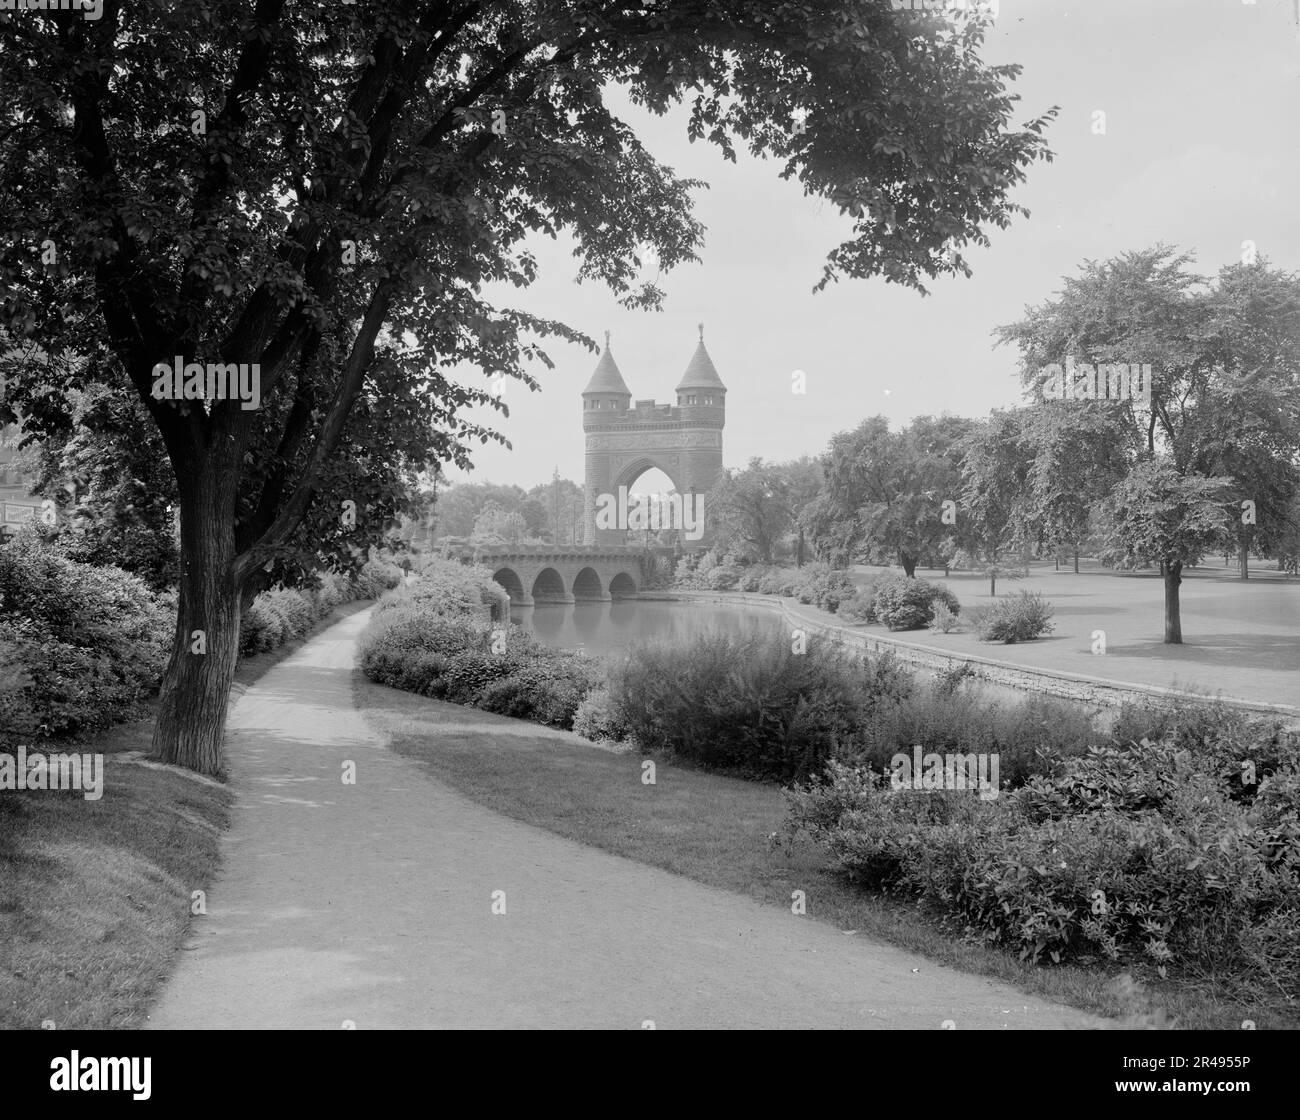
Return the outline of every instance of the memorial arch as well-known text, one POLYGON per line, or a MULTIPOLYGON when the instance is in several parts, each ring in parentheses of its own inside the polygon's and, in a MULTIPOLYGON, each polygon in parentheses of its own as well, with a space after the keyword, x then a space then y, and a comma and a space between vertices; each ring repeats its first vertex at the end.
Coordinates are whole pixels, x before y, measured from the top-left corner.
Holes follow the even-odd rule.
MULTIPOLYGON (((654 399, 634 401, 613 356, 607 331, 605 350, 583 394, 583 426, 586 440, 584 526, 584 542, 588 545, 620 545, 627 539, 624 530, 597 527, 596 509, 603 496, 619 496, 621 486, 629 489, 642 474, 654 468, 663 472, 682 496, 705 494, 722 475, 722 433, 725 422, 725 388, 704 346, 702 323, 697 348, 675 390, 676 405, 658 404, 654 399)), ((707 547, 711 537, 706 509, 703 520, 703 535, 697 540, 683 542, 685 547, 707 547)))

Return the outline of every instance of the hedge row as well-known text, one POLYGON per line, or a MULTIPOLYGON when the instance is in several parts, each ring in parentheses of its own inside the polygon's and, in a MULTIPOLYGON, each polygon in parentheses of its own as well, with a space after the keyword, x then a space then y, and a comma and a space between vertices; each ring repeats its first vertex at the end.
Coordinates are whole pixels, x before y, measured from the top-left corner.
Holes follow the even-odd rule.
POLYGON ((354 579, 330 572, 318 575, 318 586, 314 589, 277 588, 259 593, 241 619, 240 656, 249 656, 270 651, 304 636, 320 621, 341 604, 360 599, 376 599, 402 582, 402 571, 391 563, 369 560, 354 579))
MULTIPOLYGON (((1248 973, 1261 983, 1300 997, 1300 740, 1272 721, 1253 721, 1244 742, 1224 726, 1241 720, 1223 709, 1204 708, 1178 730, 1162 738, 1110 743, 1064 761, 1057 772, 1038 776, 995 799, 982 799, 973 791, 896 789, 877 771, 831 763, 825 776, 788 792, 788 837, 807 837, 826 850, 839 870, 866 888, 910 895, 987 942, 1011 948, 1032 962, 1143 961, 1158 971, 1248 973)), ((1187 708, 1165 722, 1185 722, 1187 708)))
POLYGON ((360 642, 360 665, 369 680, 435 698, 570 730, 581 701, 600 683, 600 663, 581 655, 550 649, 508 621, 508 595, 485 570, 435 558, 423 565, 418 582, 403 586, 381 599, 360 642))
MULTIPOLYGON (((57 543, 43 542, 37 534, 21 533, 0 548, 0 747, 81 735, 145 714, 147 701, 156 694, 170 651, 175 625, 176 593, 155 593, 139 578, 119 568, 94 566, 70 559, 57 543)), ((356 580, 327 574, 312 591, 277 589, 259 594, 244 617, 240 638, 241 654, 264 652, 301 636, 342 601, 377 596, 400 582, 401 572, 394 565, 369 562, 356 580)))

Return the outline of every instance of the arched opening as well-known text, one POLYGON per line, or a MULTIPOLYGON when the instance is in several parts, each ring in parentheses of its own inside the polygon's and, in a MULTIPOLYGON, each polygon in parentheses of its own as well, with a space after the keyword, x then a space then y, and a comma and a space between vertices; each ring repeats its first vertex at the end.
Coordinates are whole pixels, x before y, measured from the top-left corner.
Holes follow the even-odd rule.
POLYGON ((600 600, 605 598, 599 575, 592 567, 585 567, 576 576, 573 586, 573 593, 575 600, 600 600))
POLYGON ((628 486, 628 507, 625 515, 627 531, 625 537, 628 544, 673 545, 681 541, 686 530, 695 523, 689 494, 682 494, 673 478, 647 457, 629 465, 620 475, 618 486, 628 486))
POLYGON ((620 572, 611 579, 609 587, 611 598, 616 599, 625 599, 635 597, 637 593, 637 585, 631 576, 625 572, 620 572))
POLYGON ((512 606, 521 604, 525 598, 525 592, 520 577, 512 568, 501 568, 493 574, 493 580, 503 587, 509 595, 512 606))
POLYGON ((554 568, 549 567, 542 570, 537 576, 534 582, 531 593, 535 601, 539 603, 548 602, 567 602, 568 596, 562 578, 554 568))

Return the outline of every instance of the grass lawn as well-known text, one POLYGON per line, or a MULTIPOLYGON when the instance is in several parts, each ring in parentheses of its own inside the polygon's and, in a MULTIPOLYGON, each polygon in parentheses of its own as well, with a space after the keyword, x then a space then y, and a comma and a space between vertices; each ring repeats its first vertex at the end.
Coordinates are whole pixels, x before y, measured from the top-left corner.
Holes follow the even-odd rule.
MULTIPOLYGON (((1185 571, 1180 593, 1184 645, 1163 644, 1163 583, 1158 571, 1115 572, 1087 563, 1079 575, 1064 567, 1057 572, 1051 562, 1034 561, 1026 578, 999 578, 998 598, 1024 591, 1039 592, 1052 603, 1054 630, 1034 641, 1009 645, 980 642, 963 622, 950 634, 915 631, 890 635, 957 654, 986 657, 1025 666, 1140 685, 1171 688, 1256 702, 1297 705, 1300 693, 1300 581, 1259 569, 1245 583, 1236 578, 1236 570, 1209 565, 1185 571), (1105 633, 1105 654, 1092 653, 1095 632, 1105 633)), ((952 591, 965 609, 991 601, 988 577, 972 572, 954 572, 946 580, 942 571, 918 569, 916 574, 952 591)), ((852 575, 859 584, 885 570, 857 565, 852 575)), ((882 626, 866 626, 871 633, 889 634, 882 626)))
POLYGON ((1161 981, 1153 975, 1143 978, 1145 992, 1124 994, 1115 982, 1119 969, 1029 966, 1006 953, 963 943, 957 932, 945 930, 910 906, 857 892, 825 868, 822 856, 806 844, 789 851, 768 841, 784 821, 784 803, 779 787, 699 772, 656 757, 656 784, 642 784, 641 756, 610 753, 506 718, 401 692, 367 681, 359 672, 354 674, 355 703, 398 753, 419 760, 431 775, 494 811, 578 841, 776 906, 790 907, 792 890, 806 891, 808 915, 854 936, 873 936, 967 971, 999 978, 1049 999, 1122 1020, 1127 1026, 1175 1025, 1182 1028, 1237 1029, 1248 1018, 1261 1029, 1300 1027, 1300 1014, 1266 991, 1251 992, 1209 977, 1161 981))
MULTIPOLYGON (((148 755, 153 727, 152 718, 120 726, 78 743, 60 744, 49 749, 105 755, 104 795, 97 801, 85 800, 79 792, 6 792, 0 795, 0 1028, 111 1029, 139 1026, 153 998, 167 978, 188 932, 192 891, 209 889, 218 863, 220 833, 227 827, 231 795, 223 785, 177 769, 149 766, 130 752, 148 755)), ((247 685, 300 646, 301 641, 241 662, 236 679, 247 685)), ((340 608, 317 629, 369 604, 353 603, 340 608)))

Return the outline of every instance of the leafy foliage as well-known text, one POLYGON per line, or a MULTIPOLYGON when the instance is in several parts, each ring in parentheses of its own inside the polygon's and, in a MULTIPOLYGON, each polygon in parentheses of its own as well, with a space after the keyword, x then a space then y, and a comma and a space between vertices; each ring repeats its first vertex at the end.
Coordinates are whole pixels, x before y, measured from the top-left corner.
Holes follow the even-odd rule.
POLYGON ((853 737, 864 707, 863 669, 857 661, 830 642, 813 641, 804 654, 793 653, 784 637, 754 632, 742 635, 702 634, 687 643, 647 643, 634 647, 626 660, 611 667, 609 690, 630 738, 647 751, 663 750, 700 765, 759 777, 787 779, 813 774, 853 737))
POLYGON ((928 626, 933 619, 936 605, 942 603, 953 616, 960 612, 959 603, 951 591, 939 585, 915 578, 897 577, 880 583, 875 593, 873 612, 877 620, 894 631, 919 629, 928 626))
POLYGON ((978 604, 968 612, 969 620, 980 641, 1010 644, 1034 639, 1052 631, 1055 625, 1050 621, 1053 610, 1051 605, 1040 593, 1021 590, 1016 595, 987 603, 978 604))
POLYGON ((155 691, 170 648, 172 633, 169 597, 155 595, 140 579, 118 568, 92 566, 69 559, 62 550, 27 531, 0 547, 0 649, 5 651, 8 687, 0 690, 0 745, 80 734, 130 718, 155 691))
POLYGON ((1215 755, 1149 741, 1099 748, 1065 761, 1058 774, 1037 777, 992 802, 965 792, 893 792, 876 772, 831 763, 825 777, 789 791, 788 835, 808 837, 825 848, 837 867, 865 887, 904 892, 966 927, 970 936, 1009 947, 1034 962, 1103 959, 1119 962, 1141 961, 1157 969, 1249 971, 1296 997, 1295 951, 1299 912, 1300 817, 1296 816, 1300 747, 1292 736, 1280 769, 1262 783, 1252 804, 1241 803, 1215 755))

